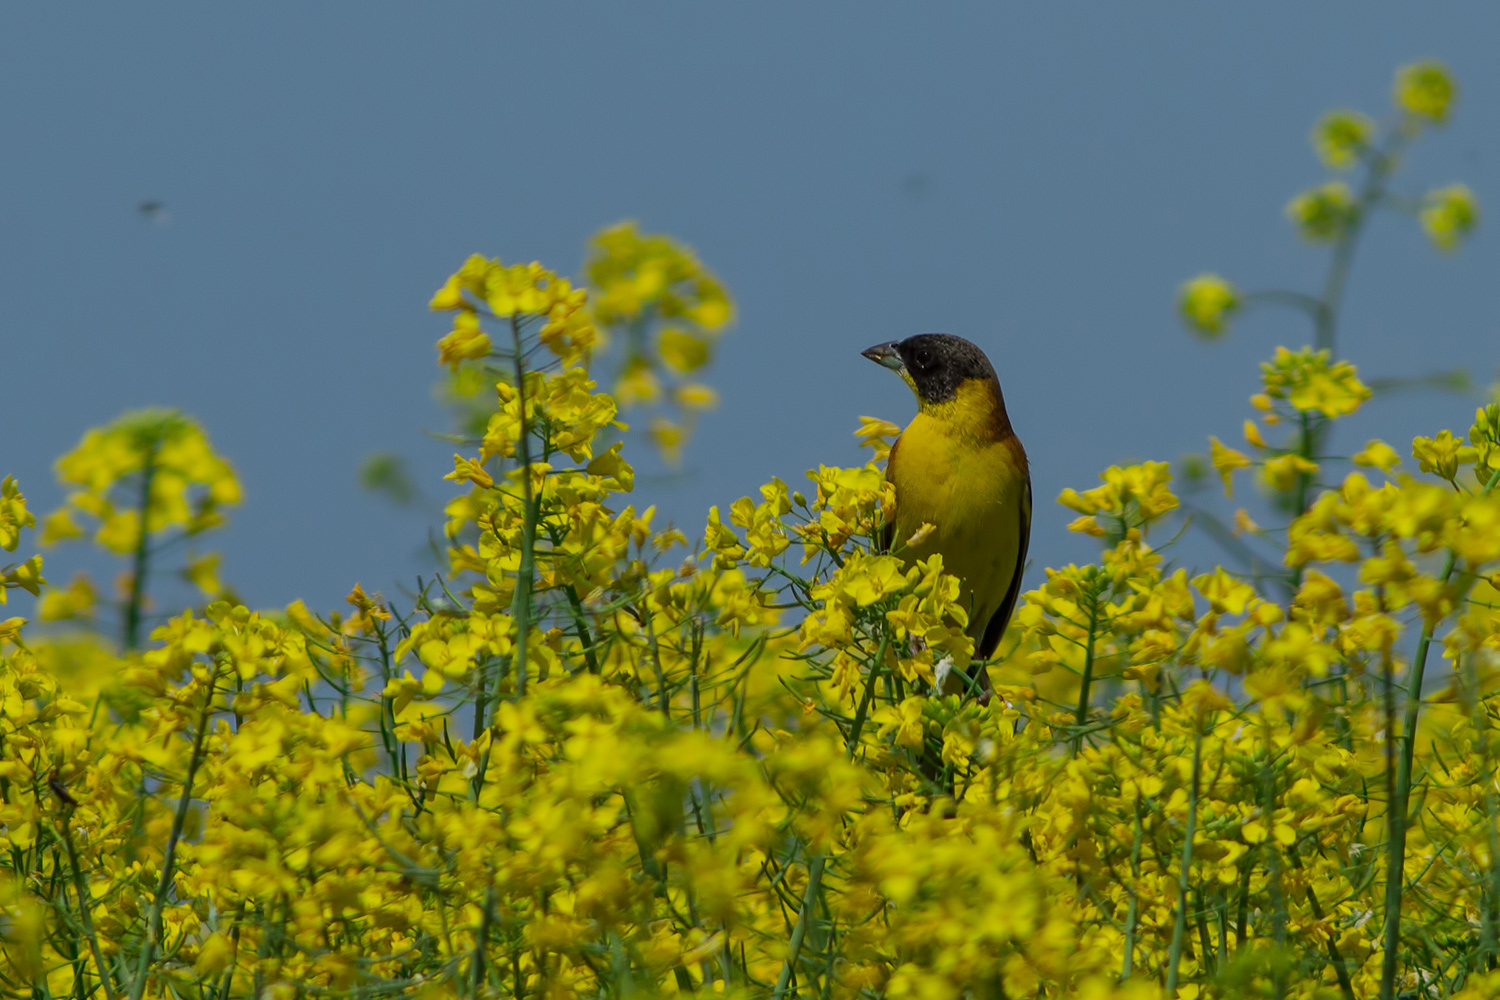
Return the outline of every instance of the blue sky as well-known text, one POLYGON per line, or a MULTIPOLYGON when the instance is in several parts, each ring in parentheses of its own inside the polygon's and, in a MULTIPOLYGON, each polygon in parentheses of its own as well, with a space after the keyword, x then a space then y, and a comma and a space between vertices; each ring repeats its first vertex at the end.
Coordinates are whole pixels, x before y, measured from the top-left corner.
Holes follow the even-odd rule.
MULTIPOLYGON (((861 413, 905 422, 914 408, 906 388, 858 355, 866 345, 927 330, 960 333, 990 352, 1032 462, 1038 505, 1032 568, 1090 557, 1094 544, 1061 528, 1073 516, 1050 502, 1064 486, 1088 488, 1107 464, 1205 450, 1207 434, 1237 440, 1261 358, 1310 338, 1296 315, 1252 315, 1220 344, 1189 339, 1171 313, 1180 281, 1216 269, 1246 287, 1316 288, 1325 253, 1298 243, 1282 212, 1288 198, 1325 177, 1306 140, 1313 121, 1334 105, 1385 112, 1395 66, 1421 57, 1445 59, 1463 87, 1457 116, 1410 156, 1402 182, 1412 191, 1463 180, 1488 204, 1499 204, 1500 7, 1480 4, 835 4, 7 5, 0 22, 0 462, 44 512, 60 499, 50 464, 89 427, 146 404, 175 405, 198 417, 241 474, 247 498, 220 539, 226 576, 254 605, 336 605, 354 582, 392 593, 419 570, 433 511, 401 511, 355 487, 360 460, 380 449, 405 454, 430 497, 448 496, 452 448, 423 435, 445 423, 430 394, 443 318, 426 312, 429 294, 471 251, 577 271, 590 232, 626 217, 690 243, 733 291, 741 313, 710 374, 723 406, 703 420, 679 478, 642 477, 636 496, 696 535, 710 503, 726 504, 775 474, 796 481, 806 467, 859 461, 852 434, 861 413), (166 205, 168 226, 141 216, 146 199, 166 205)), ((1485 231, 1455 258, 1436 255, 1411 221, 1388 216, 1372 226, 1350 286, 1342 352, 1370 378, 1466 366, 1488 384, 1500 359, 1500 257, 1485 231)), ((1467 426, 1477 397, 1417 393, 1376 402, 1343 432, 1345 445, 1467 426)), ((86 559, 63 549, 47 557, 55 580, 86 559)))

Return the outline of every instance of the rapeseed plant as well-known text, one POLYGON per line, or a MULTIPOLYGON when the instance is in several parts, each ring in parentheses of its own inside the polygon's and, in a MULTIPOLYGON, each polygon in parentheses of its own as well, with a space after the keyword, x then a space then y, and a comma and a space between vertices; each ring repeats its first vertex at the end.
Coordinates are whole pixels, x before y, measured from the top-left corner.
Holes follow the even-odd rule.
MULTIPOLYGON (((1267 361, 1240 452, 1212 438, 1210 455, 1227 491, 1246 469, 1285 512, 1282 529, 1235 523, 1266 555, 1250 572, 1178 565, 1169 528, 1185 507, 1165 462, 1107 469, 1099 486, 1058 497, 1102 548, 1096 562, 1046 570, 990 666, 992 698, 934 695, 941 671, 966 668, 974 654, 956 581, 937 556, 909 567, 878 543, 895 501, 882 472, 895 426, 867 416, 856 434, 872 451, 865 465, 811 470, 801 490, 779 479, 709 515, 693 539, 626 501, 636 478, 619 436, 621 406, 684 401, 733 307, 722 287, 678 244, 621 227, 602 234, 581 285, 540 266, 470 257, 431 302, 453 318, 437 357, 469 402, 445 511, 445 566, 399 602, 354 585, 344 610, 253 611, 223 597, 214 562, 189 563, 207 602, 149 625, 147 571, 165 543, 206 534, 240 494, 231 468, 187 417, 151 411, 88 434, 57 470, 76 491, 46 523, 45 542, 84 533, 131 561, 118 643, 0 620, 0 989, 24 997, 619 997, 685 993, 785 997, 1488 997, 1500 986, 1500 406, 1480 408, 1471 427, 1415 438, 1409 468, 1393 446, 1371 440, 1346 468, 1320 445, 1373 394, 1332 343, 1338 293, 1303 301, 1318 342, 1267 361), (608 337, 629 342, 608 394, 592 369, 608 337)), ((42 596, 42 618, 74 618, 92 603, 91 584, 51 587, 35 553, 0 568, 4 588, 42 596)), ((1400 75, 1398 135, 1446 118, 1453 85, 1430 65, 1400 75)), ((1183 290, 1183 316, 1209 334, 1265 298, 1209 276, 1183 290)), ((1388 154, 1366 119, 1340 112, 1318 127, 1320 155, 1340 169, 1388 154)), ((15 481, 0 484, 0 548, 17 552, 37 522, 15 481)), ((1360 195, 1341 209, 1335 256, 1374 202, 1360 195)))

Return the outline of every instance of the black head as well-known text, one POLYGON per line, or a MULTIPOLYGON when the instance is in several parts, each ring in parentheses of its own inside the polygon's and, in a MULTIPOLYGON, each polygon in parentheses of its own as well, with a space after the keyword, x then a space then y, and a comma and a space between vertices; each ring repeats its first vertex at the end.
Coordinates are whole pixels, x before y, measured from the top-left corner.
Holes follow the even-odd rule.
POLYGON ((996 380, 995 371, 983 351, 972 343, 962 338, 947 334, 929 333, 916 335, 899 342, 895 341, 877 345, 862 352, 864 356, 901 374, 923 401, 934 404, 946 402, 954 397, 960 384, 970 379, 996 380))

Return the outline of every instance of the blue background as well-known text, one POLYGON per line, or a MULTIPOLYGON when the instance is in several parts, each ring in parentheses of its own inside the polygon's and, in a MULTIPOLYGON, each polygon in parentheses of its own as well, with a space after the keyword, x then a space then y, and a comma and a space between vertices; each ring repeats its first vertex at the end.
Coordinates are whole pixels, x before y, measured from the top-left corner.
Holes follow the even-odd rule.
MULTIPOLYGON (((1038 502, 1032 569, 1090 556, 1096 543, 1062 530, 1073 515, 1050 502, 1064 486, 1089 487, 1108 463, 1204 451, 1209 433, 1236 444, 1261 358, 1311 339, 1299 315, 1264 311, 1244 319, 1227 341, 1207 345, 1186 335, 1171 311, 1179 282, 1212 269, 1247 287, 1319 288, 1327 252, 1298 243, 1282 212, 1288 198, 1325 177, 1306 140, 1314 120, 1334 105, 1386 114, 1395 67, 1421 57, 1445 59, 1463 87, 1456 118, 1410 155, 1401 184, 1412 193, 1458 180, 1497 201, 1500 6, 1369 3, 1299 4, 630 4, 6 5, 0 17, 0 460, 43 514, 62 499, 50 466, 89 427, 146 404, 175 405, 198 417, 241 474, 247 499, 219 539, 226 578, 254 605, 337 605, 354 581, 392 593, 428 564, 422 553, 453 449, 424 435, 447 425, 431 394, 443 318, 426 312, 428 296, 470 251, 577 271, 588 235, 624 217, 689 242, 730 287, 741 313, 710 374, 723 406, 702 421, 680 477, 642 476, 635 496, 698 536, 708 504, 729 502, 776 474, 796 484, 807 466, 859 462, 851 434, 863 413, 905 422, 914 406, 901 382, 858 357, 869 344, 933 329, 966 335, 989 350, 1032 462, 1038 502), (432 504, 403 511, 355 486, 360 461, 380 449, 407 455, 432 504), (164 202, 170 224, 137 211, 148 198, 164 202)), ((1350 287, 1340 346, 1369 378, 1464 367, 1487 385, 1500 358, 1495 241, 1482 232, 1456 257, 1437 255, 1411 220, 1385 215, 1371 227, 1350 287)), ((1479 394, 1417 393, 1377 401, 1341 432, 1340 445, 1468 426, 1479 394)), ((47 555, 54 582, 91 559, 77 546, 47 555)))

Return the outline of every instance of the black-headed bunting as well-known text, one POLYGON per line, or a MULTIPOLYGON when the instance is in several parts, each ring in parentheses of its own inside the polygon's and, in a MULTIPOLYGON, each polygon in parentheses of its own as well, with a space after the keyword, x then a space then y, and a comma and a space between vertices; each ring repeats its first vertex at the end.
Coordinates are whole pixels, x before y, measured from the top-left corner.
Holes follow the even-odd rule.
MULTIPOLYGON (((1027 456, 1009 421, 997 375, 983 350, 961 337, 944 334, 922 334, 868 348, 862 355, 898 373, 917 396, 918 413, 897 438, 889 456, 886 478, 895 485, 895 523, 888 527, 887 543, 909 562, 940 552, 945 569, 961 580, 960 604, 969 612, 968 633, 975 643, 975 659, 989 659, 1004 634, 1017 600, 1029 542, 1032 502, 1027 456), (934 529, 915 544, 907 543, 925 522, 934 529)), ((969 686, 957 671, 939 680, 943 693, 954 693, 969 686)), ((983 667, 972 678, 979 693, 988 694, 991 684, 983 667)))

